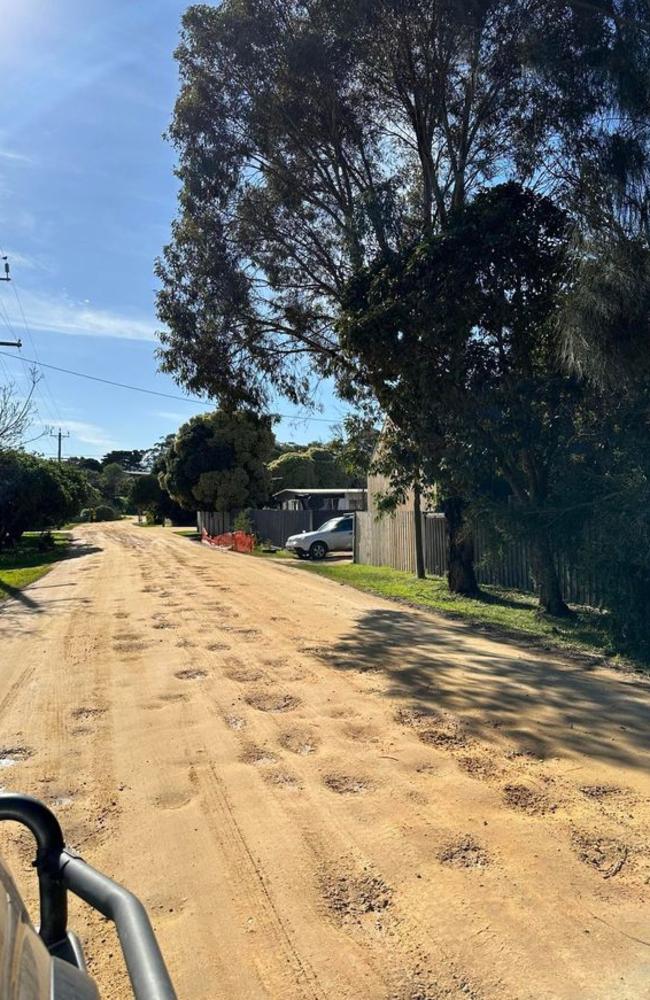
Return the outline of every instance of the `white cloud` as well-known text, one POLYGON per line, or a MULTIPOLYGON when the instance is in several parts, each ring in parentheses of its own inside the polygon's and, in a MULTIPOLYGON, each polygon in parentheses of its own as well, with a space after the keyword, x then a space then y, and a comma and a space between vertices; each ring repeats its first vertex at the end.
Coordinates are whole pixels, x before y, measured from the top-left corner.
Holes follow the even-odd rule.
POLYGON ((9 161, 26 164, 30 164, 34 162, 32 158, 25 154, 20 153, 16 151, 4 148, 0 148, 0 158, 9 161))
POLYGON ((162 411, 153 411, 152 416, 153 416, 179 424, 187 422, 193 414, 190 410, 190 412, 181 413, 161 410, 162 411))
MULTIPOLYGON (((20 295, 28 326, 34 330, 80 336, 94 336, 123 339, 154 341, 157 327, 154 322, 139 317, 133 318, 123 314, 93 308, 87 301, 82 302, 76 301, 65 295, 49 297, 42 295, 23 291, 20 295)), ((22 321, 17 305, 11 299, 5 304, 12 323, 20 326, 22 321)))
POLYGON ((60 423, 61 430, 65 431, 69 431, 70 435, 82 443, 96 446, 107 450, 111 450, 117 447, 115 442, 103 428, 95 424, 87 422, 74 420, 65 420, 60 423))

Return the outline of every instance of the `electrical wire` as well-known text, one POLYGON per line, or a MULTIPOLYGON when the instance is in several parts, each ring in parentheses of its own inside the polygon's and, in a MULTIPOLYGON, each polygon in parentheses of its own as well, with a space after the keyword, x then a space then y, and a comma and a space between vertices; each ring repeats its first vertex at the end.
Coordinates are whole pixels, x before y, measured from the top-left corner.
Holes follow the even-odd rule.
MULTIPOLYGON (((34 339, 31 330, 28 325, 21 299, 19 295, 18 288, 14 278, 12 285, 17 304, 21 315, 23 324, 38 364, 41 364, 34 339)), ((50 388, 48 380, 44 377, 43 382, 45 389, 53 408, 49 415, 52 419, 57 418, 60 423, 62 421, 61 414, 50 388)), ((37 392, 46 408, 49 409, 49 404, 47 404, 40 390, 40 383, 37 387, 37 392)))
MULTIPOLYGON (((28 359, 0 350, 0 356, 26 361, 39 367, 48 369, 130 391, 143 393, 149 395, 180 401, 212 409, 214 404, 206 400, 172 394, 119 382, 85 373, 41 362, 35 359, 28 359)), ((294 420, 300 420, 308 422, 320 422, 332 425, 339 423, 340 419, 331 420, 326 418, 304 415, 274 413, 270 415, 283 419, 294 420)))

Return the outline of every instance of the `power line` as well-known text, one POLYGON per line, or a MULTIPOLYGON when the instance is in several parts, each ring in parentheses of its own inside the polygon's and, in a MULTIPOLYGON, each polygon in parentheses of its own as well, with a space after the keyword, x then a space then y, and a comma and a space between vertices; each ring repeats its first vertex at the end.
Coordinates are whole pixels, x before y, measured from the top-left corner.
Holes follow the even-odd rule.
MULTIPOLYGON (((24 327, 30 342, 36 358, 37 358, 40 365, 40 360, 34 339, 31 330, 28 325, 22 303, 15 280, 14 279, 12 286, 24 327)), ((43 378, 45 390, 53 408, 53 415, 58 417, 59 421, 62 419, 60 411, 52 393, 47 379, 43 378)), ((44 406, 49 410, 49 406, 44 397, 40 392, 40 385, 37 390, 42 400, 44 406)))
MULTIPOLYGON (((0 247, 0 253, 5 263, 5 272, 6 276, 4 280, 12 282, 12 287, 25 331, 31 344, 32 349, 36 357, 40 361, 35 342, 30 328, 29 328, 15 278, 9 274, 9 269, 8 256, 5 251, 4 247, 0 247)), ((57 417, 61 421, 61 414, 55 401, 49 386, 47 379, 43 378, 45 391, 52 405, 52 410, 46 399, 39 384, 35 384, 36 395, 41 401, 42 405, 50 419, 54 419, 57 417)), ((19 349, 23 347, 20 340, 17 345, 19 349)), ((8 319, 8 312, 4 306, 5 310, 8 319)))
MULTIPOLYGON (((127 390, 202 406, 208 408, 212 408, 214 404, 204 400, 172 394, 123 383, 76 371, 44 363, 34 359, 29 359, 0 350, 0 356, 25 361, 31 364, 59 372, 127 390)), ((274 413, 272 415, 283 419, 294 420, 302 420, 310 422, 320 422, 332 425, 339 423, 341 419, 331 420, 326 418, 303 415, 274 413)))

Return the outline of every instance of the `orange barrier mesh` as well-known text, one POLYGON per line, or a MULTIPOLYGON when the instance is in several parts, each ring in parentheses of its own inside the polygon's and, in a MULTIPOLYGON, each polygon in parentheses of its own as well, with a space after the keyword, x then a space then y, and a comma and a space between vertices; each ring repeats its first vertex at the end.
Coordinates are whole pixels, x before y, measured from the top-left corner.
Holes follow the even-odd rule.
POLYGON ((254 548, 255 541, 254 536, 241 531, 229 532, 214 536, 210 536, 204 528, 202 531, 202 541, 217 547, 223 548, 242 553, 252 553, 254 548))

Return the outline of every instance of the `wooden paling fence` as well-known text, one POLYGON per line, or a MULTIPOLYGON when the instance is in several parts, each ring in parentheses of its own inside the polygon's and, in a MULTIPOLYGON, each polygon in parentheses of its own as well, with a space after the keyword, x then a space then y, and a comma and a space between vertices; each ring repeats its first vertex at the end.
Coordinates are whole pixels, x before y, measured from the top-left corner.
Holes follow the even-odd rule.
MULTIPOLYGON (((315 530, 332 517, 345 513, 328 509, 310 510, 253 509, 247 512, 252 524, 254 533, 263 541, 269 541, 280 547, 284 546, 288 537, 301 532, 315 530)), ((223 534, 229 531, 235 518, 232 514, 201 511, 197 513, 197 526, 200 534, 204 529, 211 536, 223 534)))
MULTIPOLYGON (((357 512, 355 520, 355 538, 354 561, 362 564, 391 567, 400 570, 415 573, 415 525, 413 512, 401 512, 378 519, 371 512, 357 512)), ((477 577, 480 583, 494 584, 531 593, 535 592, 530 554, 527 544, 522 541, 512 542, 505 547, 501 555, 495 555, 488 544, 488 532, 484 525, 476 524, 474 531, 474 540, 477 577)), ((422 524, 426 573, 441 576, 446 574, 448 562, 448 542, 446 518, 443 514, 422 514, 422 524)), ((565 598, 573 603, 598 606, 602 603, 596 578, 581 572, 564 556, 558 556, 557 565, 565 598)))

